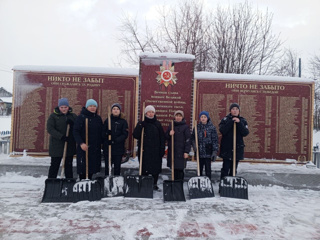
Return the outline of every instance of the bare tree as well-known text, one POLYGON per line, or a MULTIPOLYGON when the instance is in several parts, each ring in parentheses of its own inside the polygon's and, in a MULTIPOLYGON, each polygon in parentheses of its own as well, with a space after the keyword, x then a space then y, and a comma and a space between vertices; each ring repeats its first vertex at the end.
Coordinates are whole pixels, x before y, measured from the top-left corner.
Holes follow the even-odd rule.
POLYGON ((275 56, 280 51, 281 42, 278 36, 274 35, 271 30, 273 15, 267 11, 264 14, 258 10, 254 10, 248 2, 224 9, 218 6, 212 20, 213 26, 212 34, 213 46, 211 53, 214 60, 215 71, 222 73, 227 73, 250 74, 254 73, 261 74, 265 74, 268 70, 275 56))
POLYGON ((282 55, 279 55, 278 60, 275 61, 270 68, 268 72, 268 74, 273 75, 282 76, 297 77, 298 75, 299 66, 298 61, 298 56, 297 52, 291 49, 284 49, 282 55))
POLYGON ((121 35, 119 39, 122 43, 123 48, 123 52, 129 63, 134 64, 138 63, 138 56, 139 52, 149 51, 154 52, 168 52, 192 54, 196 56, 196 62, 195 71, 205 71, 210 64, 207 61, 207 54, 211 47, 208 30, 209 26, 207 21, 203 12, 203 5, 201 1, 195 0, 187 0, 180 3, 177 8, 167 9, 165 5, 158 11, 160 15, 160 20, 156 26, 152 30, 148 28, 147 24, 144 32, 139 32, 139 30, 136 19, 131 19, 128 17, 124 17, 121 21, 121 35))
POLYGON ((309 61, 309 66, 312 77, 315 81, 315 88, 314 111, 314 129, 318 130, 319 132, 320 128, 320 81, 319 83, 320 77, 320 54, 318 55, 313 55, 309 61))
POLYGON ((204 12, 203 5, 201 0, 184 0, 175 8, 168 9, 164 6, 158 11, 160 15, 160 21, 152 30, 148 28, 147 23, 144 31, 141 31, 137 24, 137 21, 126 17, 122 21, 120 42, 121 41, 123 45, 123 52, 129 63, 138 64, 138 55, 140 51, 187 53, 195 55, 196 59, 195 68, 196 71, 211 71, 223 73, 245 73, 250 74, 254 73, 263 74, 267 72, 271 65, 275 56, 280 50, 281 42, 278 36, 274 35, 271 30, 272 22, 272 15, 267 10, 265 14, 258 10, 254 10, 251 5, 247 3, 235 5, 226 9, 219 7, 214 11, 209 11, 204 12))

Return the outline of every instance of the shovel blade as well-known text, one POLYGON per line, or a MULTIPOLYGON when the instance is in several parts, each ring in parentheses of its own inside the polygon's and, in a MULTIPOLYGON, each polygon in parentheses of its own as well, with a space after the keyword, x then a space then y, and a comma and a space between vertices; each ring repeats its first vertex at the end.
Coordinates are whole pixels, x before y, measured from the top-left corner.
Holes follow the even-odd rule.
POLYGON ((89 201, 94 201, 101 200, 102 195, 101 192, 101 186, 99 182, 95 180, 81 180, 81 181, 74 184, 73 188, 74 202, 84 201, 88 200, 89 201))
POLYGON ((183 181, 181 180, 176 180, 172 181, 168 180, 164 180, 166 181, 163 181, 163 197, 165 202, 170 201, 186 201, 183 188, 183 181))
POLYGON ((153 198, 153 177, 149 176, 136 176, 130 175, 126 177, 126 182, 124 195, 125 197, 138 198, 153 198))
POLYGON ((204 176, 199 176, 197 177, 193 177, 189 179, 188 184, 189 195, 190 199, 206 198, 215 197, 211 181, 208 177, 204 176))
POLYGON ((124 178, 121 176, 109 176, 105 178, 104 183, 104 196, 108 197, 112 197, 123 196, 124 194, 124 178))
POLYGON ((240 177, 236 177, 226 176, 228 177, 224 177, 220 182, 220 196, 222 197, 237 198, 244 199, 248 199, 248 184, 246 180, 244 178, 240 177))
POLYGON ((45 182, 45 188, 43 197, 41 202, 43 203, 60 202, 73 202, 73 185, 75 184, 76 180, 71 178, 69 179, 65 179, 47 178, 45 182))

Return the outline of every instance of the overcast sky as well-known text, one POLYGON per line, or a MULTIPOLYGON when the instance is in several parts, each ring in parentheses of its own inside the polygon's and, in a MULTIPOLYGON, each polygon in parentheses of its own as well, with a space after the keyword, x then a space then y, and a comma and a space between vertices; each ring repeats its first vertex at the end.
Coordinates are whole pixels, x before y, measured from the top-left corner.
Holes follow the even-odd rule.
MULTIPOLYGON (((166 1, 142 0, 49 0, 0 0, 0 86, 12 92, 12 68, 16 65, 45 65, 68 66, 105 67, 115 67, 119 61, 120 49, 117 38, 119 31, 120 16, 124 13, 138 15, 141 20, 156 21, 157 5, 166 3, 171 7, 180 2, 176 0, 166 1)), ((254 0, 250 2, 264 12, 267 8, 274 14, 273 23, 273 33, 281 33, 281 39, 285 41, 284 46, 296 51, 302 59, 303 69, 307 68, 307 61, 314 54, 320 54, 320 0, 254 0)), ((216 6, 216 4, 225 5, 243 2, 242 0, 227 1, 223 0, 206 0, 207 8, 216 6)), ((140 22, 142 27, 144 23, 140 22)))

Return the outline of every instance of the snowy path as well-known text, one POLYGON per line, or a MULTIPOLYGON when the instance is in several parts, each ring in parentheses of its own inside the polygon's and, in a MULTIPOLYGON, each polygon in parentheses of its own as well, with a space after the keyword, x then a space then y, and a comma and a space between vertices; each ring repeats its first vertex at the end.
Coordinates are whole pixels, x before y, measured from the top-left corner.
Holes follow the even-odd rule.
MULTIPOLYGON (((200 239, 204 238, 215 239, 320 239, 320 214, 319 191, 305 190, 287 190, 281 187, 249 186, 249 201, 245 200, 215 197, 210 199, 192 200, 176 203, 163 203, 162 192, 155 192, 154 199, 106 198, 98 202, 90 202, 86 201, 73 204, 40 204, 43 192, 45 177, 36 178, 28 176, 23 176, 16 173, 8 173, 0 177, 0 187, 1 191, 0 202, 1 219, 0 224, 0 239, 44 239, 48 240, 55 239, 200 239)), ((217 186, 215 186, 215 193, 217 193, 217 186)), ((187 189, 185 191, 187 199, 187 189)))

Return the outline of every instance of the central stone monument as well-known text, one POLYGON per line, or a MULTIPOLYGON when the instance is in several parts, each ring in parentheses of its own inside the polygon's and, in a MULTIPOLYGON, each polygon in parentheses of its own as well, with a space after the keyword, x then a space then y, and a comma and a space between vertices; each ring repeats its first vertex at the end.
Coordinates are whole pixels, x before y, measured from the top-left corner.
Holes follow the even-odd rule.
MULTIPOLYGON (((186 122, 190 125, 192 116, 191 111, 193 103, 192 98, 194 78, 194 64, 195 56, 187 54, 165 53, 140 53, 140 108, 141 110, 144 102, 146 106, 151 105, 155 106, 157 119, 161 122, 165 132, 173 118, 174 111, 180 110, 184 111, 186 122)), ((139 118, 142 117, 140 113, 139 118)))

